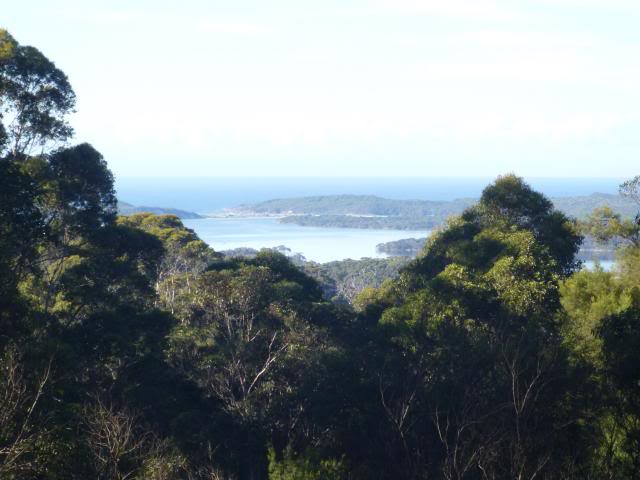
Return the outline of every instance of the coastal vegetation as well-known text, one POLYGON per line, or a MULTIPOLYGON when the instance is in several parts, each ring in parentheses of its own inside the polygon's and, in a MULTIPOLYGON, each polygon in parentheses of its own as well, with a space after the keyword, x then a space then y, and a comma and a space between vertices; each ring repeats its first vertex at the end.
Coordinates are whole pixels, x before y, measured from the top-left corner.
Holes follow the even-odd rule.
MULTIPOLYGON (((259 216, 263 215, 279 216, 282 223, 289 223, 304 226, 351 228, 409 230, 429 230, 443 225, 451 215, 458 215, 477 201, 477 199, 459 199, 450 201, 402 200, 389 199, 367 195, 329 195, 283 199, 276 199, 231 209, 226 212, 233 215, 259 216)), ((555 207, 567 215, 581 220, 587 218, 594 210, 607 207, 625 219, 633 218, 636 213, 636 205, 633 199, 627 196, 596 193, 586 196, 572 196, 551 198, 555 207)))
POLYGON ((446 202, 411 200, 396 200, 383 198, 371 195, 329 195, 325 196, 315 196, 284 199, 274 199, 252 205, 248 205, 232 209, 233 213, 245 211, 255 214, 297 214, 320 215, 385 216, 418 217, 428 217, 440 212, 444 215, 450 215, 452 211, 459 213, 471 204, 472 200, 459 200, 452 202, 446 202))
POLYGON ((137 206, 121 201, 117 201, 117 208, 118 214, 123 216, 132 215, 138 213, 152 213, 158 215, 173 215, 181 219, 199 219, 204 217, 194 212, 187 211, 173 208, 161 207, 137 206))
POLYGON ((437 227, 446 219, 442 218, 399 217, 382 217, 347 215, 304 215, 290 215, 279 219, 280 223, 314 227, 343 228, 351 228, 397 230, 428 230, 437 227))
MULTIPOLYGON (((640 223, 604 208, 579 223, 514 174, 489 183, 480 197, 430 236, 418 257, 398 267, 398 277, 362 291, 351 303, 328 301, 318 280, 331 266, 307 274, 280 252, 261 251, 251 258, 224 256, 212 250, 175 216, 144 213, 118 217, 112 176, 102 155, 89 143, 70 145, 72 130, 66 119, 76 104, 67 76, 35 48, 21 45, 5 31, 0 31, 0 448, 0 478, 10 480, 43 479, 261 480, 478 479, 640 479, 640 223), (586 229, 601 242, 619 239, 617 268, 610 272, 581 270, 577 256, 586 229)), ((623 184, 622 194, 631 201, 638 199, 640 179, 623 184)), ((335 297, 350 297, 350 291, 336 291, 335 297)), ((374 260, 369 267, 375 277, 379 266, 374 260)))

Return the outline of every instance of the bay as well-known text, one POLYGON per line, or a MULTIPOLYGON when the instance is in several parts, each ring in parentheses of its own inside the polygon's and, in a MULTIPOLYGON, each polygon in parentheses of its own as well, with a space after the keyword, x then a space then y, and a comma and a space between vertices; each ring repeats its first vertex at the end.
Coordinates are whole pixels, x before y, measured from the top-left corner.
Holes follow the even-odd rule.
POLYGON ((183 220, 184 224, 195 231, 201 239, 217 251, 227 250, 241 247, 257 249, 278 247, 284 245, 294 253, 301 253, 306 259, 321 263, 349 258, 358 259, 365 257, 374 258, 386 258, 385 254, 376 252, 376 244, 407 238, 420 238, 428 235, 430 231, 382 230, 306 227, 289 224, 280 224, 276 218, 204 218, 198 219, 183 220))

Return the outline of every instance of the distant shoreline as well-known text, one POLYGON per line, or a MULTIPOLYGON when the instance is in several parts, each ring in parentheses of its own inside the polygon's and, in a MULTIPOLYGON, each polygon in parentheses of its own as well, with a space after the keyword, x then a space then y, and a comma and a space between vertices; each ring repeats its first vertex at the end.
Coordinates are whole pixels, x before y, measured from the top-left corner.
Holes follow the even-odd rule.
MULTIPOLYGON (((207 215, 216 218, 276 218, 281 223, 294 224, 306 227, 321 227, 389 230, 432 230, 445 224, 450 217, 460 214, 476 202, 475 198, 461 198, 449 201, 411 200, 404 200, 385 198, 373 195, 325 195, 274 199, 252 204, 241 205, 207 215)), ((572 218, 583 219, 595 209, 607 205, 627 219, 635 216, 637 205, 629 199, 610 194, 594 193, 587 195, 550 198, 556 208, 572 218)))

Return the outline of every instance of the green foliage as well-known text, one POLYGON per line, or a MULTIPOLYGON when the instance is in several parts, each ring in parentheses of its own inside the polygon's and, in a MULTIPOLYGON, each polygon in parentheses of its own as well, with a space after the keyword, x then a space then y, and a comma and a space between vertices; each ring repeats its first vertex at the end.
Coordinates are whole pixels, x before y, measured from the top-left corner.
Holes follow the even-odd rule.
POLYGON ((640 285, 640 247, 636 246, 627 246, 618 249, 616 257, 616 268, 619 273, 621 280, 629 287, 640 285))
POLYGON ((55 203, 59 210, 59 223, 73 227, 75 229, 68 233, 85 236, 104 225, 112 224, 115 219, 116 202, 112 176, 101 154, 88 144, 81 144, 74 147, 58 150, 48 156, 47 187, 55 193, 55 203))
POLYGON ((562 283, 560 289, 562 305, 568 316, 567 320, 563 325, 563 335, 565 339, 578 354, 585 356, 594 364, 599 364, 601 360, 601 341, 597 335, 597 331, 603 318, 623 311, 630 306, 632 298, 628 289, 610 272, 598 268, 593 271, 583 270, 576 273, 562 283))
POLYGON ((5 29, 0 29, 0 61, 6 61, 10 59, 16 46, 16 42, 9 34, 5 29))
POLYGON ((282 454, 282 458, 279 461, 273 448, 269 448, 269 480, 338 480, 346 478, 346 472, 341 462, 333 459, 321 459, 311 448, 299 455, 296 455, 289 446, 282 454))
POLYGON ((623 311, 605 318, 599 330, 603 343, 603 350, 607 371, 611 375, 613 380, 622 390, 631 410, 636 415, 640 414, 640 403, 638 402, 640 390, 640 290, 634 289, 634 301, 632 305, 623 311))
POLYGON ((637 478, 640 473, 640 404, 638 400, 640 387, 640 318, 640 292, 636 286, 633 291, 633 304, 623 311, 604 318, 598 332, 601 339, 604 362, 603 372, 607 380, 606 385, 610 388, 609 407, 612 412, 609 430, 616 433, 615 442, 606 458, 609 469, 626 478, 637 478))
POLYGON ((190 291, 191 283, 195 281, 196 276, 204 271, 210 264, 218 259, 219 255, 210 248, 191 230, 186 228, 175 215, 154 215, 150 213, 140 213, 118 219, 118 225, 125 226, 131 229, 145 232, 161 242, 163 250, 161 259, 153 265, 152 278, 162 306, 174 314, 180 317, 187 306, 183 303, 188 301, 188 296, 182 295, 186 291, 190 291))
POLYGON ((171 208, 139 206, 135 206, 125 202, 118 201, 118 214, 126 216, 142 213, 151 213, 155 215, 174 215, 181 219, 196 219, 203 218, 202 216, 194 212, 171 208))
POLYGON ((477 206, 468 209, 459 217, 449 222, 447 228, 432 235, 426 245, 424 255, 413 263, 410 270, 419 277, 429 278, 435 275, 448 264, 452 262, 484 270, 494 261, 501 256, 508 255, 514 247, 514 241, 506 241, 508 236, 499 236, 496 232, 504 232, 511 235, 516 235, 518 230, 526 230, 539 245, 539 253, 545 253, 542 268, 549 269, 561 275, 570 274, 576 267, 575 257, 582 239, 575 231, 575 227, 568 218, 554 209, 550 201, 540 194, 535 192, 521 180, 511 175, 499 179, 495 184, 486 188, 477 206), (496 233, 483 233, 483 229, 488 228, 496 233), (517 203, 521 196, 522 204, 517 203))
POLYGON ((45 233, 45 222, 43 216, 34 202, 39 190, 35 182, 20 166, 13 163, 0 161, 0 301, 8 299, 12 290, 28 271, 36 255, 36 251, 45 233))
POLYGON ((640 245, 640 226, 635 222, 628 219, 622 219, 621 215, 615 212, 606 205, 593 211, 580 225, 581 229, 585 235, 589 235, 596 239, 600 243, 605 244, 613 239, 622 239, 634 245, 640 245))
POLYGON ((148 213, 142 213, 124 217, 120 217, 117 224, 146 232, 159 240, 162 244, 165 256, 160 267, 169 270, 159 272, 160 282, 167 276, 190 272, 201 272, 212 262, 220 257, 202 241, 197 236, 192 230, 186 228, 176 216, 170 215, 155 215, 148 213))
POLYGON ((366 258, 358 260, 349 259, 340 261, 329 262, 321 264, 310 262, 304 264, 304 271, 321 283, 325 297, 339 303, 352 303, 361 291, 371 287, 376 288, 381 286, 383 282, 397 277, 402 269, 408 264, 408 259, 399 258, 377 259, 366 258))
POLYGON ((311 304, 320 298, 317 285, 288 263, 285 256, 265 254, 250 262, 225 265, 222 269, 205 272, 198 277, 191 289, 181 292, 190 299, 181 303, 189 307, 181 316, 183 325, 176 330, 172 338, 172 361, 183 368, 188 376, 201 385, 213 397, 220 401, 229 412, 246 420, 258 416, 262 418, 267 412, 256 408, 256 398, 276 395, 286 384, 286 379, 276 380, 282 369, 286 369, 290 355, 297 355, 296 349, 310 348, 305 339, 311 304))
POLYGON ((508 478, 534 471, 542 458, 556 458, 544 467, 561 473, 574 436, 586 434, 562 426, 568 415, 579 415, 579 405, 566 403, 565 392, 580 388, 558 334, 559 299, 558 282, 575 268, 573 259, 581 240, 568 219, 553 209, 552 204, 517 178, 509 175, 486 188, 479 202, 430 238, 423 254, 402 273, 396 287, 376 299, 368 299, 364 311, 366 317, 381 311, 379 324, 388 342, 378 380, 383 412, 390 429, 388 444, 384 451, 395 478, 417 478, 417 471, 430 471, 446 477, 473 477, 481 474, 476 465, 482 464, 485 475, 508 478))
POLYGON ((73 131, 66 121, 65 116, 73 110, 75 103, 75 95, 65 74, 35 48, 18 44, 6 31, 1 30, 0 38, 0 119, 13 119, 10 125, 3 125, 0 141, 0 156, 8 154, 17 158, 28 154, 35 148, 43 147, 54 142, 64 141, 72 135, 73 131))

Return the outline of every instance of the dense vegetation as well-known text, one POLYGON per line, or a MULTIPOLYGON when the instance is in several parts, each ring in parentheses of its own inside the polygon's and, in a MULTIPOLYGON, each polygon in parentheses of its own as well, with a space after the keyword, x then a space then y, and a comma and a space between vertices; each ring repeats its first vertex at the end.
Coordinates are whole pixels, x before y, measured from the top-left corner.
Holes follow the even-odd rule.
MULTIPOLYGON (((72 132, 65 119, 76 99, 65 75, 34 48, 22 46, 0 31, 0 439, 0 479, 531 479, 640 478, 640 226, 606 209, 594 213, 584 224, 600 240, 621 239, 617 272, 581 271, 575 257, 581 242, 577 224, 515 176, 502 177, 485 189, 480 199, 429 239, 421 255, 402 270, 398 279, 364 291, 355 301, 355 309, 323 300, 320 284, 277 252, 263 251, 251 259, 220 257, 174 216, 143 214, 117 218, 112 176, 100 154, 88 144, 65 145, 72 132)), ((639 179, 624 185, 625 196, 637 197, 639 179)))
POLYGON ((196 219, 203 218, 202 216, 194 212, 187 211, 173 208, 141 206, 136 206, 122 201, 118 201, 117 206, 118 215, 132 215, 138 213, 151 213, 159 215, 174 215, 181 219, 196 219))
POLYGON ((348 259, 323 263, 306 262, 300 266, 307 274, 318 281, 323 291, 325 298, 334 302, 352 304, 361 292, 372 287, 378 288, 387 280, 396 278, 402 269, 408 264, 409 260, 401 257, 379 259, 375 258, 363 258, 359 260, 348 259))
POLYGON ((257 250, 243 247, 219 252, 224 256, 232 258, 246 258, 251 259, 272 250, 286 255, 288 260, 317 281, 323 293, 324 299, 339 303, 347 303, 352 304, 358 295, 364 290, 371 287, 379 287, 386 281, 397 277, 404 266, 408 265, 409 259, 402 257, 378 258, 347 259, 323 263, 308 261, 303 255, 293 252, 285 246, 279 246, 272 249, 257 250))

